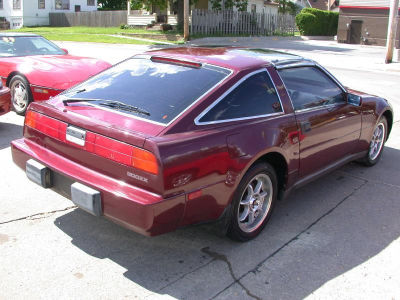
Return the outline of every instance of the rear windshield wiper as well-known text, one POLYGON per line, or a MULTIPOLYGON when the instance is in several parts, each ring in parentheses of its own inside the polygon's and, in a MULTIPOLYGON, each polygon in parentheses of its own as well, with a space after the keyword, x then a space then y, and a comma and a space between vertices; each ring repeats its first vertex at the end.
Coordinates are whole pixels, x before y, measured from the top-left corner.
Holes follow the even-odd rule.
POLYGON ((123 103, 118 101, 109 100, 95 99, 75 98, 73 99, 67 99, 62 101, 65 106, 68 106, 68 103, 83 102, 92 102, 96 101, 100 103, 97 104, 103 106, 123 111, 134 112, 136 113, 145 115, 150 116, 149 112, 141 108, 123 103))

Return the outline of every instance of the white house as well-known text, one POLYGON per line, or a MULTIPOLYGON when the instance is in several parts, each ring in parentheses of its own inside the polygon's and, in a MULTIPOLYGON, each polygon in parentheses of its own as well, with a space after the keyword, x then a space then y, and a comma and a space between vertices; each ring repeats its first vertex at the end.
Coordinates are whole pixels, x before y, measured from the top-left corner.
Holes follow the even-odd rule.
POLYGON ((5 17, 10 23, 11 29, 19 28, 23 26, 36 26, 49 25, 49 13, 54 12, 66 12, 89 11, 93 11, 97 10, 97 0, 0 0, 0 17, 5 17))
MULTIPOLYGON (((247 11, 249 12, 264 13, 268 13, 277 14, 278 10, 279 4, 271 0, 248 0, 247 3, 247 11)), ((206 9, 211 9, 212 5, 211 1, 207 0, 198 0, 193 6, 193 8, 206 9)), ((222 0, 221 2, 222 6, 225 0, 222 0)), ((238 9, 234 8, 232 9, 235 11, 238 9)))
MULTIPOLYGON (((128 8, 128 25, 146 25, 152 23, 152 22, 159 23, 167 22, 172 25, 177 25, 177 3, 172 3, 172 0, 167 0, 167 5, 165 9, 161 9, 156 5, 152 6, 150 11, 144 10, 146 9, 141 10, 131 11, 128 8)), ((250 12, 270 14, 278 14, 279 4, 272 0, 247 0, 247 11, 250 12)), ((209 0, 198 0, 193 4, 191 5, 191 9, 212 10, 212 2, 209 0)), ((224 5, 224 1, 226 0, 221 0, 222 8, 224 5)), ((233 7, 232 10, 237 11, 237 7, 233 7)))

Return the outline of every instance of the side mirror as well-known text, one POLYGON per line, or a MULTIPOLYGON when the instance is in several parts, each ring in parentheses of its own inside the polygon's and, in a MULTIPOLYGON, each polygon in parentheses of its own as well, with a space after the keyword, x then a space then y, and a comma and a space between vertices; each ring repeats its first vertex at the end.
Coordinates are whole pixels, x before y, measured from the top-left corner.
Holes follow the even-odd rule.
POLYGON ((69 53, 67 49, 60 49, 66 53, 64 54, 69 54, 69 53))
POLYGON ((359 106, 361 106, 362 102, 362 98, 360 96, 353 94, 349 94, 351 93, 347 94, 347 102, 352 105, 359 106))

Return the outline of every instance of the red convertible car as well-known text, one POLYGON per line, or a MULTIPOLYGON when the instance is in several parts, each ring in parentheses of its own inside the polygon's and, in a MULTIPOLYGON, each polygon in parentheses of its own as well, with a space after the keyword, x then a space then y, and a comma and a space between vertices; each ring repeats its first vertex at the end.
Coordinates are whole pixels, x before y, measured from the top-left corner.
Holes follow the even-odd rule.
POLYGON ((10 99, 11 99, 10 95, 10 91, 7 87, 3 87, 3 85, 1 81, 0 82, 0 116, 10 111, 10 99))
POLYGON ((23 138, 12 142, 13 161, 26 172, 28 178, 45 188, 51 188, 68 197, 79 207, 96 216, 103 216, 144 235, 157 235, 194 223, 222 219, 229 236, 242 242, 255 237, 264 227, 278 198, 283 198, 292 190, 350 161, 359 160, 370 167, 378 162, 392 127, 393 113, 390 104, 384 99, 348 89, 316 62, 292 55, 260 49, 216 48, 178 48, 149 52, 135 56, 99 74, 79 85, 46 102, 32 103, 26 115, 23 138))
POLYGON ((57 46, 44 38, 37 35, 24 33, 0 33, 0 77, 4 85, 8 86, 11 91, 13 108, 19 114, 24 114, 30 102, 46 100, 100 72, 111 66, 106 62, 91 58, 79 57, 68 55, 67 51, 61 49, 57 46))

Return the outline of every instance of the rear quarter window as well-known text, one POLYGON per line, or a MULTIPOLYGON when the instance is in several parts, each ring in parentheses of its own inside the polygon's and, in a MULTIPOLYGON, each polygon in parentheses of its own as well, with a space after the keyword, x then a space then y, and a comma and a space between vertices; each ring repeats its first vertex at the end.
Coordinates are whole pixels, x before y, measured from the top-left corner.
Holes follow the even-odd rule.
POLYGON ((244 80, 242 79, 237 86, 220 100, 215 103, 199 117, 199 123, 224 122, 244 118, 248 118, 267 115, 281 112, 283 111, 281 105, 277 92, 271 80, 267 71, 257 71, 244 80))

